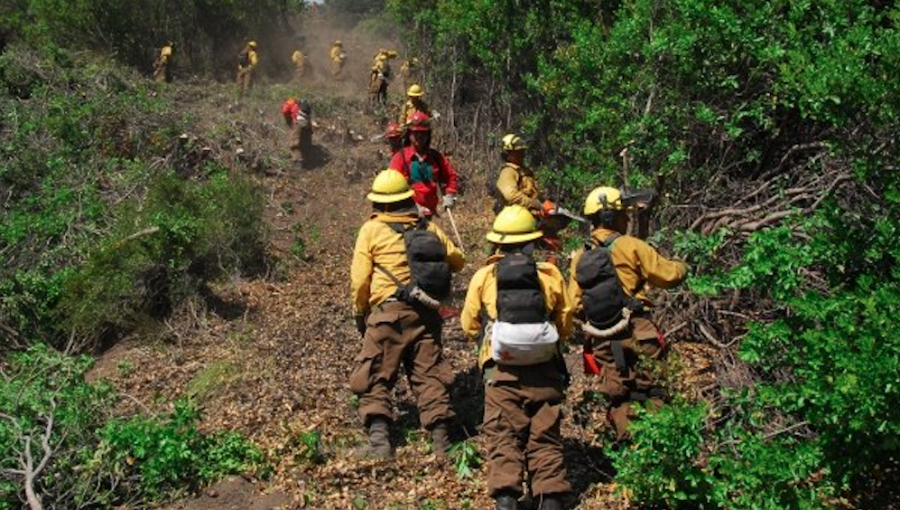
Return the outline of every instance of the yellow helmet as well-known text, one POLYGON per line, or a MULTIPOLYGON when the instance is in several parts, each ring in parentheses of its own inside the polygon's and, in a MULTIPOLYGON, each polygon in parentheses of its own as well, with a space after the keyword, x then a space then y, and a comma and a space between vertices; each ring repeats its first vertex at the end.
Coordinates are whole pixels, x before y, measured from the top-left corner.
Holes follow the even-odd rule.
POLYGON ((377 203, 388 204, 402 201, 413 196, 413 192, 410 188, 406 179, 401 173, 393 169, 385 169, 378 174, 375 178, 372 185, 371 191, 367 196, 368 200, 377 203))
POLYGON ((247 43, 248 48, 249 47, 255 49, 257 46, 257 44, 255 40, 252 40, 247 43))
POLYGON ((340 40, 336 40, 334 43, 335 46, 342 46, 342 41, 340 40))
POLYGON ((409 87, 407 92, 407 96, 414 97, 422 97, 425 93, 424 89, 418 84, 414 84, 409 87))
POLYGON ((494 220, 491 232, 486 235, 487 240, 496 244, 517 244, 534 240, 543 236, 543 232, 538 229, 537 221, 530 211, 524 207, 516 204, 504 207, 494 220))
POLYGON ((620 189, 607 186, 600 186, 590 192, 585 202, 583 211, 585 215, 592 215, 600 211, 608 210, 621 211, 626 209, 622 202, 620 189))
POLYGON ((504 151, 511 151, 524 150, 528 148, 528 143, 520 137, 514 134, 506 134, 502 139, 502 147, 504 151))

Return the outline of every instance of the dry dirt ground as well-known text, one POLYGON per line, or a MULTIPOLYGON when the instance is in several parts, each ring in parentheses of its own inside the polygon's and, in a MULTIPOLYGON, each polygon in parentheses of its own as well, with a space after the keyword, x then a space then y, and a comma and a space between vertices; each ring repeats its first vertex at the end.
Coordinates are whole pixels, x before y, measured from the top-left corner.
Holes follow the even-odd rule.
MULTIPOLYGON (((396 460, 382 462, 358 460, 353 454, 365 441, 347 381, 360 340, 352 321, 349 299, 349 265, 356 232, 371 210, 364 197, 373 175, 388 164, 386 146, 368 140, 380 130, 379 119, 364 111, 363 76, 358 86, 332 87, 321 81, 297 88, 262 82, 254 95, 238 108, 233 105, 234 88, 229 84, 177 83, 162 91, 195 119, 197 132, 189 133, 193 144, 209 144, 219 160, 239 171, 251 171, 265 189, 269 250, 272 260, 267 274, 219 283, 206 298, 186 304, 164 323, 123 340, 100 358, 92 376, 107 378, 125 395, 120 412, 165 412, 176 398, 190 396, 203 405, 205 430, 239 430, 265 449, 275 472, 267 481, 231 477, 195 496, 172 505, 170 510, 283 509, 429 509, 494 508, 485 494, 483 469, 475 469, 472 478, 459 478, 455 467, 436 464, 416 417, 414 401, 405 381, 399 384, 393 441, 397 446, 396 460), (314 160, 302 171, 290 170, 287 159, 287 132, 277 111, 283 98, 297 90, 311 98, 316 123, 314 160), (317 434, 321 442, 312 450, 305 443, 317 434)), ((602 411, 583 397, 589 382, 580 375, 580 356, 575 348, 567 357, 574 376, 564 427, 569 473, 577 489, 570 508, 589 509, 628 508, 627 501, 616 495, 611 472, 597 439, 602 428, 602 411)), ((454 318, 445 324, 445 353, 457 376, 451 393, 462 423, 459 440, 468 435, 480 452, 485 450, 479 431, 482 395, 471 344, 466 343, 454 318)), ((462 196, 455 212, 470 265, 455 281, 454 305, 460 306, 468 280, 486 256, 483 238, 492 218, 488 198, 477 188, 462 196)), ((692 366, 703 367, 710 356, 693 344, 681 348, 692 366)), ((477 167, 474 161, 456 161, 459 172, 477 167)), ((439 221, 449 231, 446 218, 439 221)))

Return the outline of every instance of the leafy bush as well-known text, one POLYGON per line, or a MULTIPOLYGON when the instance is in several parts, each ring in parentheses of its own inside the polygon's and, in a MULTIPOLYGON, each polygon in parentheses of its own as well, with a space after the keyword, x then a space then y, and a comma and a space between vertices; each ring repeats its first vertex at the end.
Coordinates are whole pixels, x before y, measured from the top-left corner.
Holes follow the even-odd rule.
POLYGON ((35 478, 35 491, 42 496, 44 507, 64 509, 110 507, 138 500, 160 501, 187 490, 195 489, 228 474, 256 471, 263 468, 265 463, 261 450, 233 432, 202 434, 196 429, 200 413, 189 401, 179 401, 169 418, 143 416, 116 418, 111 415, 118 396, 107 383, 87 383, 84 378, 93 362, 87 356, 69 357, 39 343, 25 351, 10 355, 3 367, 0 391, 0 467, 4 480, 0 485, 0 509, 21 508, 22 477, 13 471, 25 469, 24 457, 27 443, 36 467, 49 450, 47 466, 35 478), (50 450, 42 446, 43 439, 50 450))
POLYGON ((5 130, 0 131, 0 155, 5 161, 0 177, 5 206, 0 212, 0 248, 8 258, 0 270, 0 322, 17 332, 19 346, 38 338, 59 346, 73 336, 83 346, 127 329, 143 314, 163 314, 196 291, 206 281, 237 272, 256 272, 263 261, 262 203, 257 186, 241 175, 229 175, 212 161, 196 157, 191 146, 178 138, 189 126, 168 112, 166 101, 132 82, 132 76, 121 68, 61 51, 41 53, 15 46, 0 55, 0 85, 23 99, 1 98, 5 130), (159 168, 162 157, 170 166, 159 168))

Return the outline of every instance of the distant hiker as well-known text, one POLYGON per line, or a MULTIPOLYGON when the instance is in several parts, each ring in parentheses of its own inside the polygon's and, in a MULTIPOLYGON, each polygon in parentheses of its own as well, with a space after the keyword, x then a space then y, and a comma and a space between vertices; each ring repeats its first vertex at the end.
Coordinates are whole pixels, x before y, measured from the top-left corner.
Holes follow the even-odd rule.
POLYGON ((153 64, 154 70, 154 81, 158 83, 171 82, 172 78, 170 69, 171 61, 173 57, 175 46, 174 42, 169 41, 161 47, 153 64))
POLYGON ((303 170, 304 154, 307 154, 311 146, 312 129, 311 114, 311 108, 306 99, 298 99, 291 97, 282 104, 281 112, 287 124, 291 129, 289 139, 289 144, 291 155, 291 160, 295 170, 303 170))
POLYGON ((425 102, 423 97, 425 94, 424 88, 417 84, 412 84, 407 91, 407 100, 402 109, 398 123, 404 126, 410 123, 415 112, 421 112, 430 117, 432 114, 430 106, 425 102))
POLYGON ((504 208, 495 218, 491 232, 486 237, 495 248, 486 265, 476 272, 469 285, 461 318, 463 331, 469 339, 480 341, 479 360, 485 382, 484 431, 487 442, 487 485, 490 496, 496 499, 496 510, 515 510, 522 491, 522 482, 528 480, 538 509, 560 510, 562 496, 571 491, 564 463, 561 430, 562 404, 569 375, 560 349, 560 342, 569 339, 572 330, 571 313, 563 277, 556 266, 533 260, 534 243, 543 236, 532 213, 520 205, 511 205, 504 208))
POLYGON ((651 370, 641 362, 645 359, 663 362, 665 357, 665 340, 651 319, 652 303, 646 293, 646 285, 665 289, 674 287, 685 280, 689 268, 684 262, 667 260, 643 240, 625 234, 629 223, 628 208, 623 202, 621 192, 616 188, 601 186, 593 190, 585 201, 584 214, 591 222, 593 229, 589 246, 575 254, 571 263, 569 291, 571 301, 578 317, 584 320, 582 328, 585 335, 585 371, 600 376, 600 390, 610 401, 609 417, 619 441, 629 439, 628 426, 635 415, 632 406, 632 402, 643 402, 651 409, 659 408, 667 397, 666 391, 655 381, 651 370))
POLYGON ((249 93, 253 85, 255 70, 258 64, 258 60, 257 45, 256 41, 252 40, 247 43, 245 47, 238 56, 238 62, 237 83, 239 87, 239 98, 242 98, 249 93))
POLYGON ((524 166, 525 151, 528 147, 527 142, 519 136, 514 134, 507 134, 502 139, 502 148, 504 163, 498 175, 496 186, 496 195, 495 212, 499 212, 504 207, 515 204, 520 205, 531 211, 537 218, 542 214, 543 204, 540 191, 534 173, 524 166))
POLYGON ((384 137, 390 147, 392 157, 404 148, 404 130, 399 124, 391 122, 387 125, 384 137))
POLYGON ((300 49, 297 49, 292 53, 291 58, 294 68, 294 82, 300 82, 305 78, 307 71, 307 58, 300 49))
POLYGON ((402 173, 408 180, 415 194, 414 199, 424 217, 431 217, 437 212, 439 187, 443 197, 442 204, 444 208, 450 209, 456 204, 457 182, 457 175, 449 161, 438 151, 430 147, 431 139, 430 119, 424 112, 416 112, 412 117, 407 129, 410 145, 395 153, 390 162, 390 167, 402 173))
POLYGON ((332 76, 336 79, 341 78, 343 69, 347 55, 346 54, 343 47, 342 41, 336 40, 333 44, 330 50, 329 55, 331 63, 331 68, 332 76))
POLYGON ((421 66, 419 59, 414 57, 410 59, 404 60, 400 68, 400 75, 404 89, 407 89, 412 84, 421 82, 420 74, 421 66))
POLYGON ((351 292, 357 328, 363 336, 363 344, 350 379, 350 388, 359 398, 359 414, 368 431, 369 441, 367 455, 382 459, 393 456, 388 432, 392 414, 391 393, 402 363, 417 401, 420 423, 430 431, 436 456, 443 457, 449 445, 448 428, 455 415, 451 407, 447 386, 452 373, 443 358, 441 336, 443 319, 438 312, 439 300, 446 298, 450 291, 450 273, 459 271, 464 265, 464 256, 438 226, 419 217, 407 180, 396 171, 388 169, 377 174, 367 198, 373 203, 374 213, 361 227, 356 241, 351 268, 351 292))
POLYGON ((383 105, 387 103, 387 92, 388 86, 392 77, 392 72, 389 60, 395 58, 397 54, 395 51, 381 49, 375 58, 370 73, 370 77, 368 89, 370 106, 383 105))

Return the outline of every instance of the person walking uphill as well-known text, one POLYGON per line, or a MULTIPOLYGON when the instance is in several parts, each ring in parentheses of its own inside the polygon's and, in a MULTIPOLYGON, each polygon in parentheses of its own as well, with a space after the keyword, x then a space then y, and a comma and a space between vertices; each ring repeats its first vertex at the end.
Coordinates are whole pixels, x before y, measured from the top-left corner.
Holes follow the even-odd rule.
POLYGON ((430 147, 431 135, 430 118, 422 112, 415 112, 407 129, 410 145, 394 154, 389 167, 398 171, 405 176, 414 192, 414 199, 424 217, 431 217, 436 213, 438 205, 438 194, 439 188, 443 195, 442 204, 447 210, 456 204, 457 182, 456 172, 447 159, 438 151, 430 147))
POLYGON ((337 79, 341 79, 343 69, 347 55, 346 54, 343 47, 342 41, 336 40, 330 49, 329 56, 331 63, 331 70, 333 78, 337 79))
POLYGON ((281 112, 287 124, 291 129, 289 137, 289 144, 292 164, 296 170, 303 170, 304 153, 308 152, 311 145, 312 135, 311 108, 308 102, 304 99, 297 100, 296 98, 291 97, 282 104, 281 112))
POLYGON ((356 241, 351 268, 351 292, 357 327, 363 336, 362 349, 354 361, 355 367, 350 378, 350 389, 360 397, 359 414, 368 432, 369 444, 367 455, 382 459, 393 456, 388 434, 391 421, 391 392, 403 364, 416 399, 421 424, 430 431, 436 456, 443 457, 450 444, 448 434, 449 424, 454 417, 447 388, 452 374, 443 359, 441 338, 442 318, 438 313, 439 301, 450 293, 450 274, 463 268, 464 256, 437 225, 420 218, 406 179, 396 171, 388 169, 381 172, 375 178, 368 199, 373 202, 374 212, 361 228, 356 241))
POLYGON ((239 87, 239 98, 242 98, 249 93, 252 87, 255 70, 258 64, 258 60, 257 45, 256 41, 250 40, 239 55, 238 64, 237 82, 239 87))
POLYGON ((561 510, 563 496, 571 490, 564 463, 561 430, 561 406, 568 377, 559 342, 571 336, 571 310, 565 290, 564 280, 556 265, 533 260, 534 243, 543 236, 532 213, 520 205, 511 205, 499 213, 487 238, 497 249, 484 267, 478 270, 470 283, 461 315, 461 325, 468 338, 481 341, 479 359, 485 379, 484 429, 488 445, 488 491, 495 500, 497 510, 516 510, 527 473, 530 478, 531 492, 540 510, 561 510))
POLYGON ((625 234, 629 223, 628 209, 619 190, 611 187, 597 187, 589 194, 584 204, 584 215, 591 221, 593 228, 588 248, 576 253, 571 262, 569 292, 576 315, 584 320, 586 371, 600 376, 600 388, 610 401, 609 418, 615 430, 618 442, 629 439, 628 427, 634 416, 633 402, 644 402, 651 408, 659 408, 667 397, 665 390, 657 384, 647 366, 641 366, 641 358, 663 362, 665 357, 665 343, 661 333, 651 320, 650 313, 652 305, 645 288, 648 284, 660 288, 672 288, 687 279, 688 267, 684 262, 667 260, 643 240, 625 234))
POLYGON ((175 44, 170 41, 161 47, 156 59, 153 64, 154 70, 154 81, 158 83, 166 82, 167 83, 172 81, 170 67, 175 48, 175 44))

